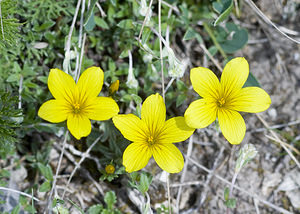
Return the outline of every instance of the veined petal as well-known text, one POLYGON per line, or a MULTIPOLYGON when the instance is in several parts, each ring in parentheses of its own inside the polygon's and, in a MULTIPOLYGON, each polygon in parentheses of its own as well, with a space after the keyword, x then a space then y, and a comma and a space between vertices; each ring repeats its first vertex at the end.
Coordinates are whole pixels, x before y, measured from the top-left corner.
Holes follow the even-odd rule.
POLYGON ((242 88, 237 95, 233 98, 232 102, 230 102, 230 108, 237 111, 241 111, 245 112, 256 113, 264 111, 269 108, 269 107, 271 103, 271 99, 269 95, 262 89, 258 87, 245 87, 247 88, 242 88))
POLYGON ((67 119, 67 126, 69 130, 74 137, 79 140, 81 137, 85 137, 89 135, 91 131, 91 123, 87 116, 86 115, 78 114, 69 114, 68 118, 67 119))
POLYGON ((182 155, 179 149, 173 144, 155 144, 152 149, 153 153, 153 156, 155 160, 161 169, 170 173, 177 173, 181 171, 183 167, 184 163, 184 160, 182 155))
POLYGON ((220 83, 216 75, 209 69, 202 67, 199 67, 191 69, 190 76, 191 81, 193 88, 201 97, 206 98, 211 98, 218 99, 219 97, 220 83))
POLYGON ((142 121, 136 116, 132 114, 129 114, 125 115, 117 115, 112 118, 114 124, 119 130, 125 138, 131 141, 138 142, 146 142, 147 138, 146 134, 147 132, 147 128, 144 122, 142 121))
POLYGON ((186 124, 185 119, 184 117, 175 117, 166 121, 163 129, 159 136, 158 141, 161 143, 171 143, 180 142, 185 140, 190 137, 193 133, 194 132, 194 128, 191 128, 186 124))
POLYGON ((123 154, 123 164, 125 167, 126 171, 130 173, 134 171, 137 171, 145 167, 149 161, 150 157, 151 159, 152 154, 151 150, 149 148, 146 143, 142 143, 134 142, 135 143, 131 143, 125 150, 123 154))
POLYGON ((159 133, 163 126, 166 118, 166 109, 165 104, 162 97, 161 97, 158 93, 154 95, 150 95, 144 102, 141 109, 141 117, 142 121, 144 121, 150 132, 150 135, 154 136, 159 133))
POLYGON ((71 111, 69 104, 64 100, 55 100, 53 99, 43 103, 38 112, 38 116, 45 120, 46 120, 53 123, 57 123, 62 122, 66 120, 71 111))
POLYGON ((187 125, 193 128, 204 128, 211 124, 212 122, 216 120, 217 112, 217 104, 213 102, 210 102, 205 99, 200 99, 191 103, 187 109, 184 115, 187 125))
POLYGON ((74 98, 75 94, 76 85, 74 79, 68 74, 58 69, 51 69, 50 72, 48 79, 48 87, 50 91, 54 98, 68 101, 69 103, 73 103, 74 98))
POLYGON ((80 77, 77 84, 79 92, 80 99, 80 103, 84 103, 88 98, 92 98, 98 96, 102 88, 104 76, 103 72, 100 67, 90 67, 83 72, 80 77))
POLYGON ((218 112, 218 118, 220 127, 223 134, 226 139, 232 144, 240 144, 242 141, 245 135, 246 130, 246 126, 244 121, 241 115, 236 111, 231 110, 227 109, 219 109, 218 112))
POLYGON ((112 98, 106 97, 96 97, 93 99, 88 99, 86 102, 86 106, 84 107, 84 111, 90 119, 95 120, 107 120, 118 114, 119 110, 119 108, 117 104, 112 98))
POLYGON ((231 60, 226 64, 221 77, 221 82, 222 94, 225 99, 233 95, 241 89, 245 83, 248 77, 249 73, 249 65, 246 59, 242 57, 238 57, 231 60))

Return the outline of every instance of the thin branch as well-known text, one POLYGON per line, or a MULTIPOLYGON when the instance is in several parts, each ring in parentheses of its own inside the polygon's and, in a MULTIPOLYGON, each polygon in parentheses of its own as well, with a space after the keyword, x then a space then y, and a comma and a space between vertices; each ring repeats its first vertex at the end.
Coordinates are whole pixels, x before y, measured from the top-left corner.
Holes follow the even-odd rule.
POLYGON ((0 185, 0 190, 12 192, 17 193, 24 196, 28 197, 38 202, 41 201, 39 199, 33 196, 23 192, 16 190, 4 187, 1 187, 0 185))
POLYGON ((165 93, 166 93, 172 84, 175 79, 173 76, 167 85, 165 89, 165 93))
POLYGON ((162 39, 161 28, 161 0, 159 0, 158 9, 158 20, 160 40, 159 44, 160 48, 160 58, 161 70, 162 86, 162 91, 163 99, 165 102, 165 96, 164 79, 163 63, 162 48, 162 42, 161 37, 162 39))
POLYGON ((145 16, 145 18, 142 25, 138 38, 138 41, 140 41, 143 30, 144 27, 148 18, 150 11, 153 1, 154 0, 151 0, 145 16))
POLYGON ((63 148, 62 148, 58 163, 55 175, 52 186, 48 199, 48 205, 49 211, 51 214, 52 210, 52 197, 56 184, 57 178, 61 165, 62 160, 64 153, 66 142, 67 142, 68 134, 68 132, 69 134, 68 129, 65 134, 65 137, 63 143, 63 148))
POLYGON ((3 23, 2 16, 1 4, 1 0, 0 2, 0 17, 1 25, 1 29, 2 33, 3 41, 5 40, 4 31, 3 23))
POLYGON ((19 98, 18 109, 21 109, 22 107, 22 97, 23 83, 23 75, 20 76, 19 84, 19 88, 18 92, 19 94, 19 98))
POLYGON ((79 64, 78 70, 76 78, 76 81, 77 83, 80 75, 80 72, 82 64, 82 62, 84 54, 84 49, 86 38, 86 33, 84 33, 83 38, 81 49, 79 64))
POLYGON ((258 114, 255 115, 258 117, 258 118, 263 124, 267 129, 269 129, 270 132, 273 136, 280 144, 289 155, 296 164, 300 170, 300 164, 298 160, 296 158, 286 146, 280 139, 277 135, 273 130, 270 130, 270 127, 266 121, 258 114))
POLYGON ((96 5, 98 8, 102 17, 106 17, 106 15, 101 6, 97 1, 96 4, 96 5))
MULTIPOLYGON (((248 191, 236 185, 233 185, 233 189, 234 188, 238 190, 251 197, 256 199, 262 203, 274 209, 279 212, 286 214, 292 214, 292 213, 285 209, 277 206, 261 198, 256 194, 248 191)), ((207 172, 207 173, 211 173, 211 170, 210 170, 204 166, 200 164, 191 158, 188 158, 189 160, 199 168, 207 172)), ((231 184, 232 183, 225 179, 221 176, 217 174, 213 174, 215 177, 228 185, 229 185, 231 184)))
MULTIPOLYGON (((78 14, 81 2, 81 0, 78 0, 74 16, 72 22, 68 36, 68 37, 65 47, 65 52, 68 53, 70 52, 71 45, 71 41, 72 35, 76 21, 78 14)), ((67 73, 68 73, 68 70, 64 71, 67 73)))
POLYGON ((296 40, 289 36, 276 26, 276 24, 275 24, 260 10, 255 4, 252 0, 246 0, 246 3, 253 9, 255 13, 259 16, 267 23, 273 26, 278 32, 291 41, 296 43, 299 44, 300 44, 300 41, 296 40))
POLYGON ((200 201, 200 206, 202 206, 205 201, 208 190, 208 187, 212 177, 215 172, 216 169, 219 161, 223 154, 225 148, 226 147, 222 146, 220 151, 217 157, 214 162, 213 166, 211 170, 211 173, 208 174, 207 179, 204 186, 204 190, 200 201))
POLYGON ((280 140, 279 138, 279 140, 271 136, 267 135, 265 135, 268 139, 272 140, 280 144, 284 144, 284 145, 292 150, 296 153, 298 154, 296 155, 300 155, 300 154, 299 150, 294 147, 291 145, 285 142, 280 140))
MULTIPOLYGON (((188 165, 189 164, 189 160, 190 159, 186 158, 184 166, 180 180, 180 183, 183 183, 185 179, 186 174, 188 165)), ((179 205, 181 197, 182 190, 182 186, 179 186, 179 187, 176 200, 176 213, 179 213, 179 205)), ((193 149, 193 135, 191 135, 189 139, 188 149, 187 152, 186 156, 189 157, 190 157, 193 149)))
POLYGON ((81 56, 83 53, 82 48, 83 50, 83 46, 81 45, 84 45, 82 41, 83 27, 85 7, 85 0, 82 0, 81 15, 80 20, 79 33, 78 46, 81 51, 80 54, 78 51, 76 54, 76 64, 74 74, 75 74, 74 76, 77 83, 80 74, 81 66, 78 64, 80 64, 80 60, 81 56))
MULTIPOLYGON (((300 120, 295 120, 297 121, 293 121, 288 123, 283 124, 279 124, 271 126, 268 127, 271 129, 278 129, 286 127, 300 124, 300 120)), ((260 128, 250 131, 251 133, 262 132, 268 130, 265 128, 260 128)))
POLYGON ((218 69, 222 74, 222 68, 219 64, 210 53, 207 48, 206 48, 204 44, 201 43, 200 46, 203 50, 208 56, 218 69))
MULTIPOLYGON (((100 139, 100 138, 99 136, 87 150, 81 158, 80 160, 73 170, 70 176, 66 185, 66 190, 68 186, 69 186, 70 182, 72 179, 74 175, 78 168, 80 168, 81 163, 85 160, 86 157, 94 146, 97 144, 100 139)), ((65 190, 62 195, 62 199, 64 198, 65 192, 65 190)))
POLYGON ((173 10, 177 13, 180 13, 179 9, 175 6, 174 6, 163 0, 162 1, 161 0, 162 4, 166 5, 168 7, 172 10, 173 10))

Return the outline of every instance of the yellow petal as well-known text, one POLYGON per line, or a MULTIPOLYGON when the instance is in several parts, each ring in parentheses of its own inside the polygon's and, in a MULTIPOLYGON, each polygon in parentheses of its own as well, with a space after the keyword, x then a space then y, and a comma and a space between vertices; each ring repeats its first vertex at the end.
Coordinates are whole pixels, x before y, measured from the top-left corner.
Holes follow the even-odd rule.
POLYGON ((199 67, 191 69, 190 76, 191 81, 193 88, 201 97, 206 98, 213 98, 218 99, 219 95, 220 85, 220 83, 216 75, 209 69, 202 67, 199 67))
POLYGON ((258 87, 245 87, 247 88, 242 88, 239 92, 234 98, 230 104, 230 108, 237 111, 241 111, 245 112, 256 113, 264 111, 269 108, 269 107, 271 103, 271 99, 269 95, 262 89, 258 87))
POLYGON ((90 67, 83 72, 80 77, 77 84, 79 92, 80 99, 80 103, 83 103, 87 100, 85 99, 96 97, 100 92, 102 88, 104 76, 103 72, 100 67, 90 67))
POLYGON ((181 171, 183 167, 184 163, 184 160, 182 155, 179 149, 173 144, 157 144, 152 148, 153 152, 153 156, 155 160, 161 169, 170 173, 177 173, 181 171))
POLYGON ((146 124, 150 132, 150 135, 154 136, 161 131, 161 130, 164 125, 165 120, 166 116, 166 109, 165 104, 162 97, 158 94, 158 93, 154 95, 150 95, 144 102, 141 109, 141 118, 146 124))
POLYGON ((126 171, 130 173, 134 171, 137 171, 145 167, 147 164, 152 155, 152 153, 150 149, 148 147, 146 143, 141 143, 133 142, 135 143, 131 143, 125 150, 123 154, 123 164, 125 167, 126 171))
POLYGON ((91 131, 91 123, 87 116, 80 114, 70 114, 67 119, 67 126, 69 130, 74 137, 79 140, 81 137, 85 137, 89 135, 91 131))
POLYGON ((237 112, 232 110, 226 109, 219 109, 218 114, 219 125, 224 136, 231 144, 240 144, 242 141, 245 135, 246 130, 246 126, 244 121, 241 115, 237 112))
POLYGON ((187 125, 193 128, 204 128, 211 124, 212 122, 216 120, 217 112, 217 107, 216 103, 208 101, 206 100, 208 99, 200 99, 191 103, 187 109, 184 115, 187 125))
POLYGON ((117 115, 112 118, 114 124, 119 130, 125 138, 131 141, 138 142, 146 142, 147 138, 146 134, 147 130, 147 127, 146 127, 144 122, 142 121, 136 116, 132 114, 129 114, 125 115, 117 115))
POLYGON ((71 111, 69 106, 67 102, 64 100, 55 100, 53 99, 43 103, 38 112, 38 116, 45 120, 46 120, 53 123, 57 123, 62 122, 66 120, 68 115, 71 111))
POLYGON ((165 122, 165 125, 161 133, 160 133, 158 141, 161 143, 172 143, 184 141, 192 135, 194 131, 194 129, 187 126, 186 122, 184 117, 175 117, 170 119, 165 122))
POLYGON ((54 98, 59 99, 63 99, 69 102, 69 103, 73 103, 74 98, 76 85, 74 79, 69 75, 62 71, 58 69, 51 69, 50 72, 48 79, 48 87, 50 91, 54 98))
POLYGON ((96 97, 93 99, 88 99, 86 103, 86 105, 88 106, 84 107, 84 111, 90 119, 95 120, 107 120, 118 114, 119 110, 119 108, 117 104, 112 98, 104 97, 96 97))
POLYGON ((242 57, 238 57, 229 61, 226 65, 223 71, 221 78, 221 85, 223 97, 225 98, 233 95, 241 89, 245 83, 248 77, 249 73, 249 67, 248 63, 246 59, 242 57))

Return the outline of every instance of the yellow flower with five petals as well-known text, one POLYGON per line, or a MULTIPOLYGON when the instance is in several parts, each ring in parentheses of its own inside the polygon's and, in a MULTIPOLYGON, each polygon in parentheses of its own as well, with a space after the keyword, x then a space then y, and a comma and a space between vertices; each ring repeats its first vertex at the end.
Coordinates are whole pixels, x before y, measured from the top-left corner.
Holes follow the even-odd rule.
POLYGON ((88 136, 91 131, 91 124, 90 120, 107 120, 111 118, 119 112, 119 108, 116 102, 112 98, 104 97, 98 97, 99 94, 102 88, 104 76, 103 71, 98 67, 90 67, 83 72, 79 79, 77 85, 71 76, 58 69, 51 69, 48 79, 48 88, 55 99, 52 99, 42 104, 38 112, 38 116, 52 123, 58 123, 67 120, 67 126, 72 135, 77 139, 88 136))
POLYGON ((123 154, 123 164, 128 172, 138 171, 146 166, 150 158, 153 156, 160 168, 170 173, 176 173, 182 170, 184 163, 183 157, 180 151, 173 143, 184 141, 193 134, 194 130, 186 125, 184 117, 175 117, 166 121, 166 108, 163 99, 159 94, 155 94, 148 97, 144 102, 141 109, 141 119, 133 114, 121 115, 117 115, 112 118, 115 125, 120 131, 125 138, 133 142, 125 150, 123 154))
POLYGON ((209 69, 202 67, 192 68, 190 76, 191 82, 194 89, 202 98, 191 103, 184 115, 186 122, 190 127, 197 128, 205 128, 218 118, 220 128, 225 138, 232 144, 240 144, 245 135, 246 127, 244 120, 238 111, 245 112, 256 113, 264 111, 269 108, 271 101, 270 96, 262 89, 258 87, 243 87, 249 75, 249 66, 247 61, 241 57, 237 57, 227 63, 222 73, 221 80, 219 81, 215 74, 209 69))

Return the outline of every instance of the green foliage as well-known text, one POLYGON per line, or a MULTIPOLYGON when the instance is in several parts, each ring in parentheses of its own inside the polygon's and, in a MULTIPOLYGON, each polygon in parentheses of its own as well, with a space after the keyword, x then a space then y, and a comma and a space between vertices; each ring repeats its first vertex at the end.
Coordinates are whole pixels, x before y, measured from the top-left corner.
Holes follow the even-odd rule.
MULTIPOLYGON (((75 11, 77 1, 62 0, 58 1, 46 0, 25 1, 21 0, 2 0, 1 4, 3 25, 5 40, 2 40, 3 34, 0 28, 0 90, 7 91, 5 99, 1 94, 0 107, 0 137, 5 136, 6 140, 0 142, 0 155, 4 156, 14 151, 14 143, 18 138, 22 139, 22 144, 17 144, 17 148, 20 154, 24 155, 31 176, 40 176, 39 184, 34 186, 34 191, 49 192, 53 181, 53 172, 48 163, 50 150, 52 146, 50 141, 55 135, 60 137, 62 129, 66 127, 65 123, 51 124, 42 120, 37 116, 37 112, 42 103, 52 98, 47 87, 47 78, 51 68, 64 69, 64 59, 68 56, 70 60, 70 71, 75 69, 76 63, 76 56, 81 50, 78 43, 79 39, 79 20, 82 16, 79 12, 71 40, 71 51, 65 56, 65 45, 75 11), (15 94, 21 89, 23 116, 22 126, 15 131, 21 119, 19 110, 16 110, 17 102, 16 98, 11 98, 11 94, 15 94), (33 134, 38 135, 38 140, 32 138, 33 134), (14 48, 7 48, 9 44, 14 48)), ((122 112, 128 112, 128 109, 137 116, 141 115, 141 103, 148 95, 161 91, 159 40, 155 32, 158 31, 157 1, 154 1, 151 11, 152 16, 146 23, 141 35, 141 41, 137 41, 145 16, 141 12, 141 5, 136 0, 122 1, 113 0, 107 1, 101 1, 101 7, 107 16, 102 16, 95 4, 99 1, 91 0, 89 9, 86 1, 86 11, 83 17, 84 31, 87 36, 81 70, 93 65, 100 66, 105 74, 104 79, 105 83, 111 83, 120 79, 120 87, 113 97, 118 103, 122 112), (132 53, 133 63, 132 71, 138 87, 131 87, 127 84, 129 69, 129 59, 128 50, 132 53)), ((179 10, 169 15, 169 7, 162 4, 162 35, 166 36, 168 25, 169 33, 169 47, 164 50, 164 75, 167 81, 174 78, 166 94, 167 116, 178 115, 178 110, 190 96, 190 80, 183 75, 188 68, 184 67, 178 51, 182 48, 183 55, 189 55, 191 51, 186 49, 186 43, 191 42, 196 46, 203 44, 207 45, 209 52, 214 56, 228 58, 247 44, 248 36, 247 31, 239 26, 227 21, 233 6, 231 0, 213 1, 190 1, 167 1, 179 10), (206 23, 211 31, 211 35, 204 26, 198 23, 206 23), (172 72, 178 74, 183 70, 182 75, 171 76, 172 72), (225 27, 220 27, 219 22, 226 22, 225 27), (177 42, 179 47, 175 48, 177 42), (224 51, 225 56, 221 55, 224 51)), ((116 170, 113 174, 109 174, 102 170, 100 179, 110 182, 120 182, 116 178, 121 177, 125 172, 122 162, 122 154, 129 143, 114 126, 111 121, 93 123, 92 133, 80 142, 82 151, 89 146, 100 136, 102 141, 93 147, 91 152, 103 166, 113 160, 116 170)), ((143 195, 147 192, 152 181, 152 174, 141 172, 130 173, 130 186, 139 190, 143 195)), ((113 192, 108 192, 105 196, 105 205, 94 205, 88 209, 88 213, 121 213, 115 207, 117 198, 113 192)), ((25 198, 21 197, 20 203, 27 211, 33 213, 37 211, 25 198)), ((62 206, 64 202, 57 199, 54 203, 57 213, 70 213, 67 209, 62 206)), ((101 95, 108 96, 108 87, 104 84, 101 95)), ((157 213, 167 213, 168 209, 163 206, 157 213)), ((5 185, 5 175, 0 181, 5 185)), ((249 84, 256 84, 250 80, 249 84)), ((18 212, 19 206, 14 212, 18 212)))
POLYGON ((134 172, 130 173, 130 178, 129 185, 134 188, 135 188, 144 195, 147 192, 152 181, 153 176, 149 173, 145 172, 134 172))
POLYGON ((0 154, 1 158, 5 158, 7 155, 11 154, 14 150, 14 144, 16 141, 16 137, 15 128, 19 126, 20 119, 21 115, 21 111, 20 109, 16 109, 17 103, 17 98, 12 96, 9 92, 0 92, 0 139, 1 137, 0 146, 0 154))
POLYGON ((115 203, 116 205, 117 199, 115 193, 112 191, 110 191, 106 193, 104 197, 104 201, 106 205, 104 208, 103 205, 97 204, 99 205, 94 205, 89 208, 87 213, 90 214, 121 214, 121 213, 118 209, 114 208, 115 203))
POLYGON ((100 178, 100 180, 104 181, 106 180, 110 182, 115 179, 119 177, 120 175, 125 174, 125 167, 123 166, 121 166, 117 168, 114 173, 111 174, 106 172, 107 171, 103 170, 99 171, 103 174, 102 175, 100 178))
POLYGON ((20 21, 14 17, 17 11, 16 4, 17 0, 2 0, 0 3, 0 50, 6 48, 8 48, 16 44, 18 39, 20 35, 19 32, 19 27, 22 25, 18 22, 20 21))
POLYGON ((236 206, 236 199, 234 198, 229 198, 229 189, 227 186, 224 190, 224 194, 225 206, 229 208, 235 208, 236 206))
POLYGON ((222 0, 221 2, 217 1, 213 2, 213 7, 216 12, 220 14, 218 18, 215 20, 214 25, 215 26, 222 22, 223 21, 229 16, 233 8, 233 0, 222 0))

